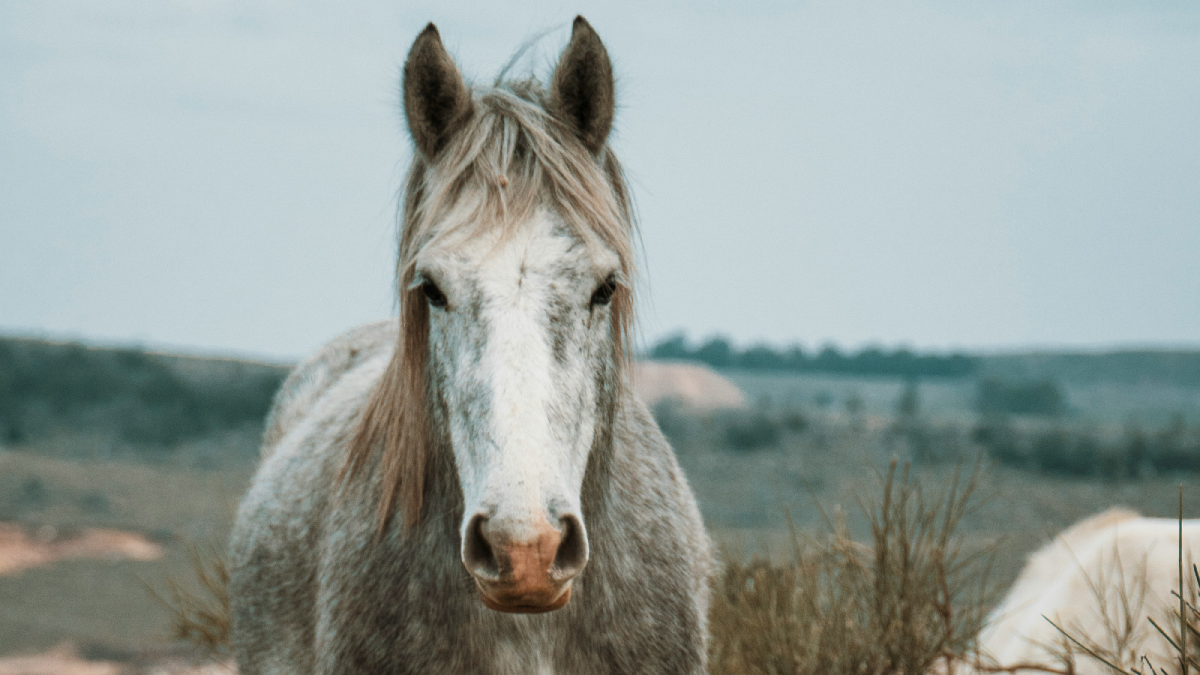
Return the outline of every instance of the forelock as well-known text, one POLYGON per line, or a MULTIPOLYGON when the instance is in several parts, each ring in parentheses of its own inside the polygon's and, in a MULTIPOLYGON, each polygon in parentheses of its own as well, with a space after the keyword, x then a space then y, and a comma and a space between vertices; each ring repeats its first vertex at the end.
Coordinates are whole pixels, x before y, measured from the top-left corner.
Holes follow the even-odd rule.
POLYGON ((557 213, 579 239, 589 246, 603 245, 619 255, 625 285, 631 283, 634 270, 633 238, 635 227, 632 207, 621 167, 606 146, 596 156, 589 152, 570 130, 545 110, 545 91, 535 78, 505 82, 495 87, 473 90, 475 112, 433 162, 417 157, 408 175, 402 214, 398 274, 402 289, 411 280, 417 254, 430 243, 474 235, 480 228, 499 228, 506 233, 530 219, 538 205, 557 213), (452 210, 465 210, 451 218, 452 210))

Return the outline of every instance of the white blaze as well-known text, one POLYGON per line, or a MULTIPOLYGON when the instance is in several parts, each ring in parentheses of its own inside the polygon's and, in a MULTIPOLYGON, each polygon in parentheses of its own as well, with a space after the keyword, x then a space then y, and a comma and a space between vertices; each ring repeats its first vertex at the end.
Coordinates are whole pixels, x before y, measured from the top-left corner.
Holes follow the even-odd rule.
POLYGON ((448 297, 448 309, 431 309, 431 346, 447 377, 439 386, 448 408, 451 439, 465 500, 463 535, 473 515, 482 514, 517 540, 533 536, 536 524, 546 521, 557 528, 560 516, 572 514, 582 523, 580 493, 595 426, 597 356, 608 353, 609 320, 607 306, 593 311, 588 302, 598 282, 619 263, 615 254, 582 246, 559 225, 557 218, 539 210, 530 221, 504 237, 498 232, 459 242, 452 252, 434 247, 418 256, 418 272, 434 280, 448 297), (569 309, 556 327, 549 324, 554 307, 569 309), (561 354, 555 356, 553 331, 562 331, 561 354), (476 316, 467 311, 468 305, 479 308, 476 316))

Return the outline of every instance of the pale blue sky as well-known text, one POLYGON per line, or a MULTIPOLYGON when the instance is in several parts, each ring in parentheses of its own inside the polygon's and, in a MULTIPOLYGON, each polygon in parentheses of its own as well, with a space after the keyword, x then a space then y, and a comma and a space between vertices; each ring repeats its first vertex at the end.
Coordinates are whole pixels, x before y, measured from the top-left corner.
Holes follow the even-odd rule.
POLYGON ((345 329, 390 312, 395 194, 410 150, 397 104, 398 67, 418 30, 433 19, 467 75, 488 81, 520 42, 543 28, 561 26, 550 45, 561 44, 571 17, 583 12, 605 40, 618 71, 620 108, 614 142, 635 182, 647 257, 640 318, 644 339, 682 328, 696 337, 721 332, 739 341, 909 345, 922 349, 1200 345, 1200 3, 1110 2, 734 3, 698 2, 462 3, 262 1, 10 1, 0 4, 0 332, 75 337, 291 358, 345 329))

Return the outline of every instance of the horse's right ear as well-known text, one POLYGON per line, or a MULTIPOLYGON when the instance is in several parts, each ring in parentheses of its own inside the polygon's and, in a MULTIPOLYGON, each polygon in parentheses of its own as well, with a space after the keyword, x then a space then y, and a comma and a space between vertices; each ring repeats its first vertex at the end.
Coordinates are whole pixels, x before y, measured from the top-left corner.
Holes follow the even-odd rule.
POLYGON ((434 158, 471 113, 471 97, 462 76, 440 40, 440 36, 434 24, 430 23, 415 40, 404 65, 402 84, 405 114, 409 130, 419 151, 430 159, 434 158))

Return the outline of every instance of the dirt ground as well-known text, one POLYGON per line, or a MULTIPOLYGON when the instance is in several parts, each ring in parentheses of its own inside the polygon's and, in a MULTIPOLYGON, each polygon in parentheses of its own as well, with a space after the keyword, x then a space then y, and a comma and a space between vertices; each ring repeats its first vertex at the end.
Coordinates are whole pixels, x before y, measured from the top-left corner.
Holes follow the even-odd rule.
POLYGON ((693 409, 703 411, 745 407, 747 398, 739 387, 711 369, 701 365, 686 363, 643 361, 636 364, 632 379, 634 389, 638 396, 651 408, 664 399, 673 399, 693 409))
POLYGON ((0 575, 16 575, 28 569, 50 564, 64 559, 79 558, 126 559, 142 561, 156 560, 163 555, 162 547, 141 535, 111 529, 89 528, 77 533, 60 533, 55 527, 47 525, 39 528, 32 534, 20 524, 0 522, 0 575))
MULTIPOLYGON (((223 548, 236 507, 254 472, 254 460, 210 460, 226 456, 200 444, 163 457, 93 457, 82 452, 88 439, 63 438, 59 447, 0 450, 0 603, 0 675, 187 673, 217 675, 225 666, 200 662, 172 642, 169 615, 148 590, 163 592, 169 582, 188 584, 195 578, 189 546, 223 548)), ((863 528, 858 501, 878 494, 878 471, 906 450, 886 441, 884 425, 868 417, 859 428, 814 415, 804 432, 786 433, 774 448, 734 451, 719 446, 708 423, 698 423, 677 446, 681 462, 698 497, 709 529, 724 555, 790 556, 789 517, 801 531, 824 532, 826 519, 844 518, 853 532, 863 528)), ((1178 477, 1115 482, 1058 479, 997 467, 984 476, 979 489, 988 503, 964 520, 962 532, 971 541, 998 545, 993 577, 1004 586, 1016 576, 1027 555, 1071 523, 1111 506, 1126 505, 1146 515, 1171 516, 1176 512, 1178 477)), ((913 473, 932 489, 947 484, 954 465, 913 466, 913 473)), ((1200 517, 1200 498, 1192 481, 1185 485, 1185 516, 1200 517)))
POLYGON ((0 659, 0 675, 236 675, 236 666, 230 661, 213 661, 202 659, 182 657, 144 657, 132 662, 123 662, 101 659, 87 659, 72 643, 63 643, 41 653, 4 657, 0 659))

